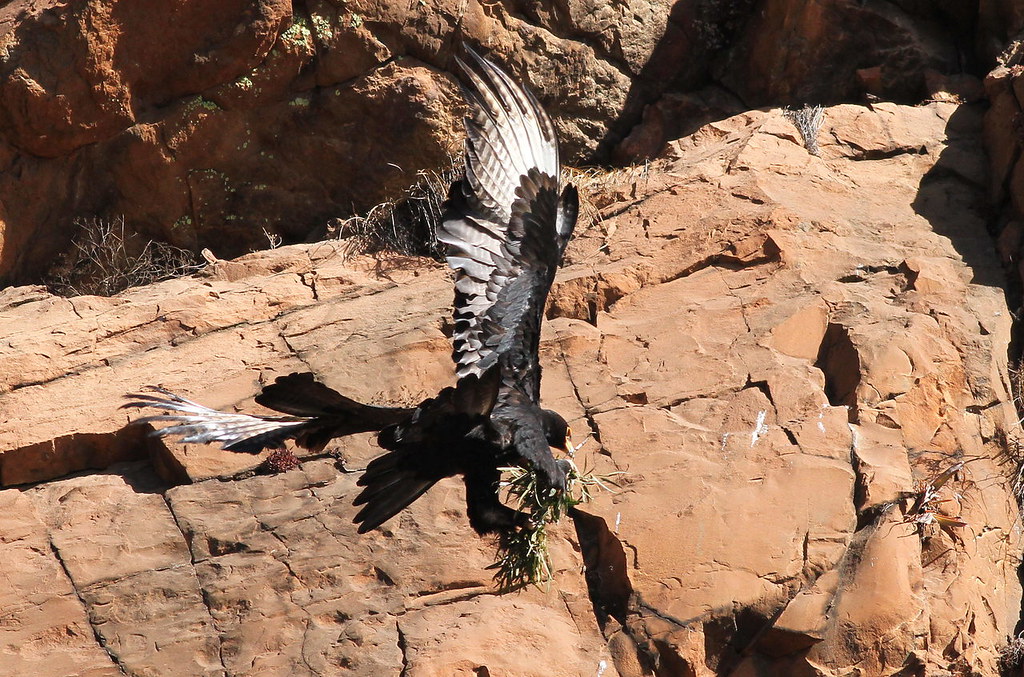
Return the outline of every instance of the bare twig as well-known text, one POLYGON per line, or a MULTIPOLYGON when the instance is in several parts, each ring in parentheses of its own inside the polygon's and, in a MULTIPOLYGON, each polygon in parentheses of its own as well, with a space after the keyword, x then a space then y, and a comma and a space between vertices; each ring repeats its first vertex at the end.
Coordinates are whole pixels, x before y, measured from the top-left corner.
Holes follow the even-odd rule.
POLYGON ((429 256, 439 260, 444 252, 436 239, 436 232, 443 213, 442 205, 447 197, 450 184, 461 176, 462 162, 460 158, 452 158, 449 165, 437 171, 421 171, 418 176, 418 181, 395 198, 376 205, 365 214, 332 222, 334 231, 331 235, 340 239, 351 239, 353 253, 368 253, 387 252, 408 256, 429 256))

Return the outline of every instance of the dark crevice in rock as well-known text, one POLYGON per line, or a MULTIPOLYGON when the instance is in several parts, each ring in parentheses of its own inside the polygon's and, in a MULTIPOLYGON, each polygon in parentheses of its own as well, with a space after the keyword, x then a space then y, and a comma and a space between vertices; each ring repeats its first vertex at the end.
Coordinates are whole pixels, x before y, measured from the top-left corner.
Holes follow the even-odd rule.
POLYGON ((316 284, 318 277, 315 271, 308 273, 298 273, 301 283, 309 288, 311 292, 314 303, 315 302, 320 300, 316 284))
POLYGON ((61 567, 72 587, 79 602, 86 613, 87 620, 93 632, 96 642, 104 651, 122 675, 130 674, 122 663, 119 656, 108 646, 94 618, 91 607, 86 601, 78 587, 58 548, 51 537, 48 541, 51 552, 61 567))
POLYGON ((855 474, 852 498, 857 517, 857 521, 854 531, 855 533, 877 525, 891 506, 890 504, 877 504, 866 506, 869 477, 861 470, 862 464, 855 450, 851 454, 851 464, 855 474))
POLYGON ((850 153, 847 157, 851 160, 858 161, 867 161, 888 159, 903 155, 927 155, 927 148, 924 146, 912 146, 908 147, 899 147, 879 149, 864 149, 850 153))
POLYGON ((747 257, 741 257, 737 255, 735 243, 732 243, 718 252, 708 256, 666 277, 656 280, 657 284, 669 283, 695 274, 707 268, 713 267, 729 271, 738 271, 755 267, 759 265, 780 261, 781 251, 770 238, 766 238, 760 254, 747 257))
POLYGON ((397 645, 401 654, 402 666, 400 677, 404 677, 409 674, 409 670, 408 645, 406 637, 401 627, 400 622, 396 619, 395 623, 397 634, 397 645))
MULTIPOLYGON (((733 395, 750 385, 748 381, 743 387, 730 386, 719 391, 707 392, 675 398, 659 403, 654 404, 658 409, 669 410, 686 403, 697 400, 717 400, 729 395, 733 395)), ((613 409, 603 409, 601 412, 614 410, 613 409)), ((627 408, 623 406, 614 409, 627 408)))
POLYGON ((561 355, 561 361, 565 366, 567 377, 573 389, 574 395, 582 408, 584 413, 584 417, 587 422, 594 440, 601 446, 601 437, 599 427, 596 421, 594 413, 590 407, 585 403, 573 376, 569 361, 565 353, 564 347, 560 341, 559 348, 561 355))
POLYGON ((395 582, 392 577, 383 570, 377 566, 373 566, 372 568, 374 575, 378 581, 388 586, 394 586, 395 582))
POLYGON ((635 602, 632 606, 631 610, 643 613, 643 611, 661 620, 665 621, 681 629, 686 629, 697 623, 706 621, 712 617, 713 611, 706 612, 688 619, 681 619, 673 615, 660 610, 644 601, 637 595, 635 602))
POLYGON ((858 265, 854 272, 837 279, 837 282, 844 283, 854 283, 866 281, 870 275, 885 273, 891 275, 898 275, 905 274, 906 270, 899 265, 894 265, 883 264, 879 265, 858 265))
POLYGON ((477 581, 452 581, 452 582, 427 590, 418 591, 410 595, 414 598, 427 598, 448 592, 459 591, 482 592, 489 591, 488 587, 480 585, 477 581))
POLYGON ((849 421, 855 424, 858 420, 857 395, 856 391, 861 379, 859 354, 851 339, 848 329, 839 323, 829 323, 820 346, 815 366, 822 371, 825 377, 825 394, 831 406, 848 406, 849 421))
POLYGON ((418 597, 416 605, 406 610, 408 611, 422 607, 439 607, 466 601, 480 597, 487 596, 495 596, 499 594, 495 591, 484 586, 476 585, 478 586, 439 592, 431 594, 425 593, 418 597))

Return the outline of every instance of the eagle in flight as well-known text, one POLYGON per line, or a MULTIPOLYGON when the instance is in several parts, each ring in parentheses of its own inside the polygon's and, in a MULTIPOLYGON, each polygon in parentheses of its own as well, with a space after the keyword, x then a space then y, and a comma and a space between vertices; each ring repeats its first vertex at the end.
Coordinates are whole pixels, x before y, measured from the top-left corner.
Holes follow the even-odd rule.
POLYGON ((225 450, 253 453, 282 445, 287 438, 304 448, 320 452, 333 437, 378 430, 377 443, 387 452, 370 462, 357 483, 363 488, 353 503, 362 506, 355 518, 360 533, 374 529, 408 506, 441 478, 462 474, 466 487, 467 515, 477 533, 507 532, 523 525, 525 516, 501 503, 498 493, 501 466, 518 463, 535 471, 542 486, 564 491, 569 463, 554 458, 550 448, 570 449, 570 430, 563 416, 539 406, 541 373, 538 354, 541 325, 548 292, 577 219, 579 203, 576 187, 562 184, 555 126, 533 95, 496 66, 467 48, 470 64, 456 58, 465 76, 463 92, 471 109, 466 121, 465 175, 451 186, 437 237, 447 248, 447 263, 455 272, 453 353, 458 381, 415 407, 380 407, 359 403, 318 382, 310 372, 279 377, 255 398, 257 403, 288 416, 255 416, 215 411, 154 386, 142 394, 130 395, 126 407, 151 407, 171 412, 138 419, 138 423, 173 422, 154 434, 180 436, 184 442, 221 443, 225 450))

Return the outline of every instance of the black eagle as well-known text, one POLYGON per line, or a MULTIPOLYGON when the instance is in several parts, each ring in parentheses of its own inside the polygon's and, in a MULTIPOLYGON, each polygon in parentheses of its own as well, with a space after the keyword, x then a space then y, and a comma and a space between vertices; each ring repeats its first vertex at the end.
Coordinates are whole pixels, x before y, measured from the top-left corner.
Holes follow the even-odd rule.
POLYGON ((174 412, 140 418, 137 422, 174 422, 154 433, 161 436, 178 435, 186 442, 220 442, 226 450, 254 453, 293 438, 299 446, 319 452, 333 437, 378 430, 377 442, 387 453, 373 460, 357 483, 364 488, 354 502, 362 507, 355 518, 360 533, 376 528, 417 499, 438 480, 461 473, 465 479, 468 520, 478 533, 507 531, 523 524, 524 516, 501 503, 498 496, 499 467, 516 463, 534 469, 543 486, 564 491, 568 464, 553 457, 551 447, 565 450, 571 445, 568 425, 562 416, 539 406, 541 373, 538 356, 541 325, 548 292, 578 216, 578 193, 573 184, 562 186, 556 131, 535 97, 495 65, 467 48, 471 66, 456 58, 465 75, 464 94, 472 112, 466 120, 465 176, 451 186, 437 238, 447 246, 447 263, 456 271, 453 346, 458 382, 412 408, 370 406, 351 400, 316 380, 312 373, 295 373, 278 378, 255 398, 257 403, 289 416, 254 416, 214 411, 160 388, 133 395, 125 407, 151 407, 174 412))

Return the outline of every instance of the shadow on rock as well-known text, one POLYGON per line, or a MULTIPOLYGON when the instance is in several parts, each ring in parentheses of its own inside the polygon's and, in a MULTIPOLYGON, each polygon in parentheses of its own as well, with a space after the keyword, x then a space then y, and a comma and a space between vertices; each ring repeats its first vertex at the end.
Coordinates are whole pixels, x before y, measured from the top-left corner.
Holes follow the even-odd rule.
POLYGON ((916 197, 912 204, 914 211, 928 220, 935 232, 948 238, 973 273, 972 283, 995 287, 1006 287, 1006 279, 997 259, 991 230, 992 216, 986 197, 988 174, 985 155, 979 151, 981 140, 982 109, 974 105, 961 105, 950 117, 946 126, 947 145, 934 165, 921 179, 916 197))

